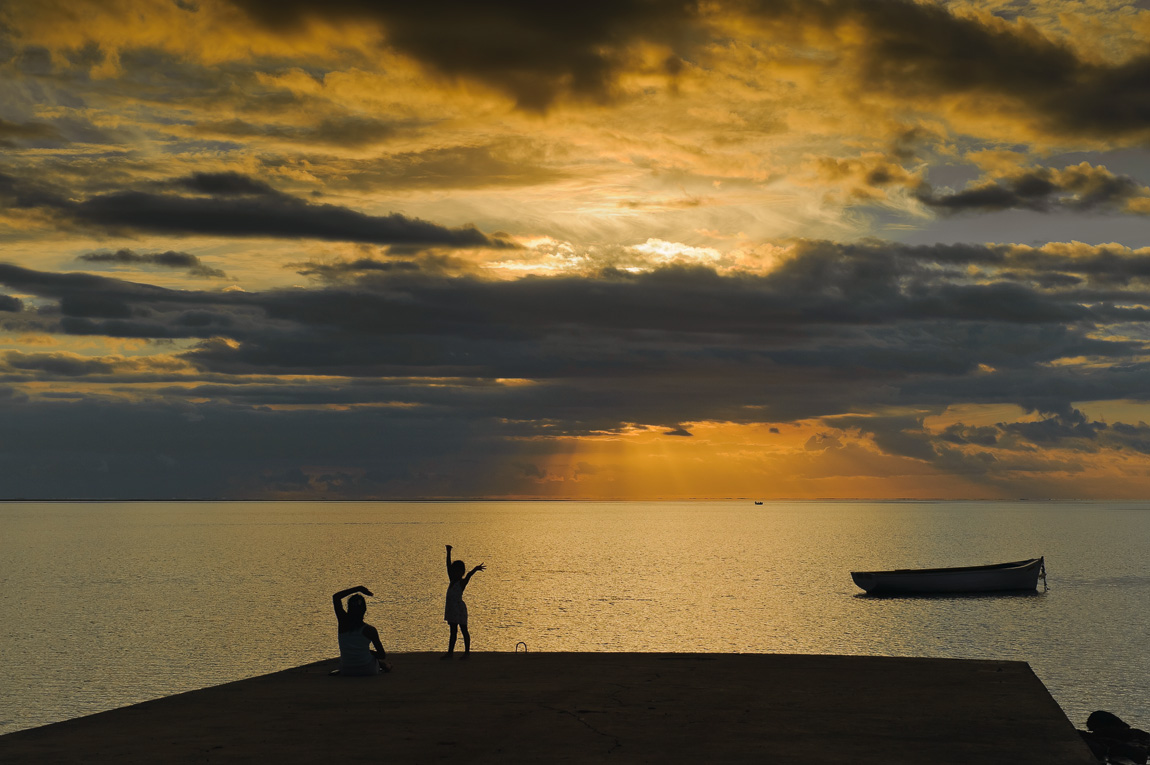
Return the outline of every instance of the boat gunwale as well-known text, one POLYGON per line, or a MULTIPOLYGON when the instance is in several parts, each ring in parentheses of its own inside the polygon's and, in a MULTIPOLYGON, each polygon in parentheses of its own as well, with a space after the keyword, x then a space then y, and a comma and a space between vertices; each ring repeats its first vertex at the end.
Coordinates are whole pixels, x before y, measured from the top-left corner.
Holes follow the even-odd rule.
POLYGON ((857 575, 870 576, 910 576, 929 575, 942 576, 960 573, 965 573, 1005 571, 1015 569, 1023 570, 1044 562, 1044 555, 1037 558, 1004 563, 975 566, 923 569, 900 569, 880 571, 851 571, 852 578, 857 575))

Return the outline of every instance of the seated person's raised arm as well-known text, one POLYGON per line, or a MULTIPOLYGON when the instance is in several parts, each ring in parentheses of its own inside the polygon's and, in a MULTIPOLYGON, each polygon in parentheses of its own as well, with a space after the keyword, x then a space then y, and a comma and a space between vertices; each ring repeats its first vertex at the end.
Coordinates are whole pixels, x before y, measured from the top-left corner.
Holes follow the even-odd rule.
POLYGON ((342 600, 348 596, 357 593, 361 593, 371 598, 372 594, 365 586, 357 586, 346 589, 333 594, 332 599, 336 616, 341 619, 347 616, 342 600))

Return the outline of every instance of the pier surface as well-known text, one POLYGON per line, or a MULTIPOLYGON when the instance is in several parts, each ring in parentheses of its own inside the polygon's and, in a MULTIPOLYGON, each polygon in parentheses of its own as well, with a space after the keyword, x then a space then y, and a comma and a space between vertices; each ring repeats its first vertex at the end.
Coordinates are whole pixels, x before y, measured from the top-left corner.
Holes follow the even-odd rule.
POLYGON ((328 677, 334 659, 0 737, 0 762, 7 763, 200 763, 431 762, 761 762, 781 764, 918 765, 1091 765, 1095 762, 1063 712, 1025 662, 848 656, 725 654, 476 653, 467 661, 441 661, 438 654, 409 653, 392 655, 393 673, 369 678, 328 677))

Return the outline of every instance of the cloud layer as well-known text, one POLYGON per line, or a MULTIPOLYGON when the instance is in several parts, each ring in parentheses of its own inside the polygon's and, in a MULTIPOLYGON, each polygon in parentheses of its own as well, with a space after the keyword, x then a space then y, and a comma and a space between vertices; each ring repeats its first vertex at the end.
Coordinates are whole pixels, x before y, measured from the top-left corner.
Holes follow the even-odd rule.
POLYGON ((1128 3, 895 0, 622 0, 584 3, 199 0, 18 0, 0 5, 0 409, 16 435, 0 453, 0 496, 652 496, 673 485, 678 495, 877 496, 1141 496, 1150 488, 1147 399, 1150 176, 1150 10, 1128 3))
MULTIPOLYGON (((1145 425, 1088 420, 1079 409, 1090 402, 1144 401, 1150 374, 1144 341, 1115 335, 1116 328, 1146 322, 1150 253, 1083 247, 1074 252, 1013 246, 909 247, 877 242, 852 246, 816 241, 795 243, 779 267, 767 274, 723 273, 704 267, 667 266, 648 272, 493 281, 407 269, 351 268, 342 284, 254 293, 172 290, 105 277, 0 267, 0 284, 36 297, 40 308, 12 315, 8 331, 192 342, 160 363, 84 358, 53 353, 8 353, 7 384, 83 380, 70 405, 78 413, 104 399, 147 402, 142 411, 173 412, 208 400, 221 411, 256 413, 285 406, 296 412, 275 417, 346 422, 348 408, 371 412, 371 427, 410 428, 444 417, 460 426, 458 449, 480 449, 487 439, 577 438, 625 431, 637 423, 663 428, 662 435, 691 436, 687 422, 724 422, 736 424, 817 422, 869 442, 879 453, 959 472, 993 484, 1019 468, 1001 455, 1021 457, 1041 448, 1091 452, 1103 448, 1145 452, 1145 425), (1021 419, 983 426, 926 427, 924 416, 963 406, 1013 406, 1021 419)), ((35 395, 35 406, 57 412, 59 404, 35 395)))

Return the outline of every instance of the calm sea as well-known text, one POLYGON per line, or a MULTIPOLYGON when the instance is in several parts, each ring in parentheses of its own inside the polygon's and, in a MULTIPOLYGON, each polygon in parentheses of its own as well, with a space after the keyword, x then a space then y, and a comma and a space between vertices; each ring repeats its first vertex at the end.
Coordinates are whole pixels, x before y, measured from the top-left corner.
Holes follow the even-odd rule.
POLYGON ((180 503, 3 503, 0 513, 0 734, 332 657, 337 651, 330 593, 360 583, 373 590, 366 619, 377 626, 389 651, 434 650, 446 647, 444 543, 469 565, 488 564, 467 589, 474 650, 511 651, 523 640, 531 651, 657 651, 821 653, 1016 659, 1028 661, 1076 725, 1093 709, 1109 709, 1138 727, 1150 728, 1150 503, 1019 502, 1015 503, 831 502, 750 503, 738 502, 180 503), (1040 556, 1046 556, 1050 591, 1028 596, 880 599, 860 596, 849 570, 980 564, 1040 556))

